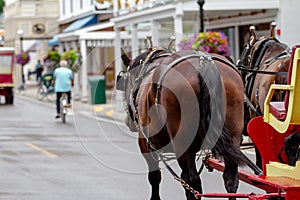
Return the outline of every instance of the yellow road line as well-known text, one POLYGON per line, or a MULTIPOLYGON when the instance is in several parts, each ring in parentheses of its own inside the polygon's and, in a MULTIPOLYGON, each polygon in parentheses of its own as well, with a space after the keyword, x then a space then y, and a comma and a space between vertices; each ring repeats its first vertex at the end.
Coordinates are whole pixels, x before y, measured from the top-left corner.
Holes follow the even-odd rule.
POLYGON ((109 110, 111 111, 107 111, 106 114, 108 116, 112 116, 113 112, 113 110, 109 110))
POLYGON ((94 112, 97 112, 105 110, 104 109, 104 107, 100 106, 95 106, 94 108, 94 112))
POLYGON ((57 155, 46 150, 31 143, 25 143, 27 146, 32 148, 42 153, 43 154, 44 154, 50 157, 59 157, 57 155))

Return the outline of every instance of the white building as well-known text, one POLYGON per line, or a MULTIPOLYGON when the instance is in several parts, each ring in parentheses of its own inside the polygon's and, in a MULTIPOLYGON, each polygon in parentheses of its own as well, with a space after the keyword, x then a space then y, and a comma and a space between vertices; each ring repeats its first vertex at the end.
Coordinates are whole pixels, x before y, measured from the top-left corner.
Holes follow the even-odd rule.
MULTIPOLYGON (((122 64, 120 59, 121 47, 131 51, 132 57, 136 56, 141 48, 145 46, 145 35, 152 35, 155 46, 166 46, 168 42, 167 38, 172 35, 176 36, 178 44, 183 35, 188 34, 198 33, 200 21, 199 16, 199 6, 196 0, 112 0, 104 1, 64 0, 60 0, 61 15, 58 22, 61 28, 60 32, 57 36, 61 49, 80 48, 84 61, 82 66, 80 82, 82 88, 79 92, 83 101, 87 100, 89 95, 88 90, 88 75, 100 75, 105 71, 111 73, 108 83, 113 85, 113 78, 116 73, 121 70, 122 64), (97 16, 97 23, 93 24, 77 26, 81 21, 93 16, 97 16), (69 28, 72 31, 65 31, 69 28), (112 69, 114 70, 106 70, 106 68, 112 69)), ((276 31, 278 40, 287 43, 290 47, 300 42, 300 35, 298 34, 300 27, 295 25, 295 21, 297 18, 297 9, 300 5, 300 1, 296 0, 291 0, 287 3, 283 0, 210 0, 206 0, 204 6, 204 24, 205 30, 221 30, 228 34, 232 57, 237 60, 245 42, 248 40, 249 34, 248 28, 252 25, 256 25, 258 35, 264 35, 269 34, 269 25, 272 21, 276 21, 278 25, 276 31)))
MULTIPOLYGON (((24 51, 30 51, 31 58, 29 63, 25 65, 25 76, 27 70, 35 70, 34 67, 38 59, 42 60, 47 52, 48 47, 46 42, 53 37, 53 35, 57 34, 57 20, 59 16, 59 7, 58 0, 28 0, 24 1, 20 0, 6 0, 4 10, 4 17, 3 21, 5 32, 5 46, 9 46, 15 48, 17 55, 20 51, 21 47, 22 47, 24 51), (20 37, 17 33, 19 29, 24 34, 21 36, 23 40, 21 45, 20 37)), ((16 85, 19 85, 21 81, 21 67, 20 65, 16 67, 16 74, 15 79, 16 85)))

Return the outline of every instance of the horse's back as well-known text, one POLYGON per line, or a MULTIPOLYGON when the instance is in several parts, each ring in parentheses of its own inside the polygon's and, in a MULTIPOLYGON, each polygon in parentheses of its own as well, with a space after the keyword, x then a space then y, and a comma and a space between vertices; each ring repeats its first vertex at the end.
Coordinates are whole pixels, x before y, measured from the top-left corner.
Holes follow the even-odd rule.
MULTIPOLYGON (((203 98, 224 99, 220 104, 225 112, 225 125, 232 137, 239 138, 234 140, 235 145, 238 145, 243 128, 243 115, 244 89, 242 80, 239 74, 224 56, 224 61, 214 60, 212 55, 193 51, 180 51, 160 61, 160 65, 154 73, 152 77, 152 83, 158 83, 162 76, 166 76, 161 83, 162 88, 159 94, 159 103, 163 105, 166 113, 174 113, 168 116, 167 127, 173 133, 173 137, 178 137, 178 132, 182 128, 183 135, 195 133, 202 122, 197 121, 205 111, 205 107, 210 105, 203 98), (165 68, 178 59, 193 54, 199 54, 199 56, 194 56, 177 63, 165 74, 165 68), (180 124, 185 124, 185 127, 180 126, 180 124)), ((153 86, 152 96, 157 96, 157 92, 153 86)))

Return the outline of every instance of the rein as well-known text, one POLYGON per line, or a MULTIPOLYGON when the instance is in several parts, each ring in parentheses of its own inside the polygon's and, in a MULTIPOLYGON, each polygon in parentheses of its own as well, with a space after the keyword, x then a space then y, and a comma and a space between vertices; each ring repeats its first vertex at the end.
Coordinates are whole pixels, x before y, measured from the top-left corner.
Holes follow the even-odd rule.
POLYGON ((255 69, 251 69, 248 67, 240 65, 235 66, 241 71, 252 72, 258 73, 261 74, 276 75, 278 75, 287 76, 288 72, 279 72, 267 71, 255 69))

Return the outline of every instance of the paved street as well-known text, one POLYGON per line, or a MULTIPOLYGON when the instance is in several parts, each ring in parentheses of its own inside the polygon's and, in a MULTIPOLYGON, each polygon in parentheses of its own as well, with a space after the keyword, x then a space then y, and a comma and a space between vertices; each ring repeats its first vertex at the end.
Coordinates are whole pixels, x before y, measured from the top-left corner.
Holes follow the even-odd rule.
MULTIPOLYGON (((148 183, 145 163, 138 150, 135 133, 130 133, 122 122, 111 121, 106 118, 95 117, 94 113, 80 110, 67 116, 67 123, 63 124, 58 120, 54 120, 54 105, 36 101, 18 95, 13 106, 0 105, 0 122, 0 200, 7 200, 42 200, 51 200, 62 199, 66 200, 101 199, 107 200, 120 199, 137 200, 149 198, 150 188, 148 183)), ((161 186, 162 199, 184 200, 184 192, 180 184, 175 181, 168 172, 163 169, 163 178, 161 186)), ((205 169, 202 175, 204 192, 224 192, 223 183, 220 172, 209 173, 205 169)), ((240 191, 248 193, 256 191, 241 182, 240 191)), ((177 164, 173 164, 174 169, 180 173, 177 164)))

